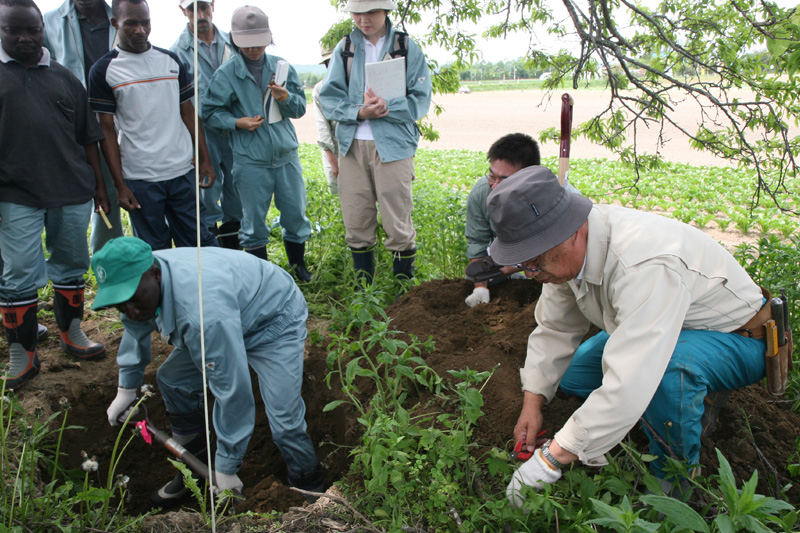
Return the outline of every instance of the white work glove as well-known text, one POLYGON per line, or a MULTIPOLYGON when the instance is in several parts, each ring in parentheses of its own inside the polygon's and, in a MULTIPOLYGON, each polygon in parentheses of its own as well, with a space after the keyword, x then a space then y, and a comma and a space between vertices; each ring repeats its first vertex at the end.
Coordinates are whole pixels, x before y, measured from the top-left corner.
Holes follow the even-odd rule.
MULTIPOLYGON (((124 420, 128 417, 131 405, 136 399, 137 388, 130 388, 132 389, 118 387, 117 395, 107 410, 108 420, 111 426, 118 426, 120 417, 124 420)), ((138 407, 134 413, 134 414, 138 411, 138 407)))
POLYGON ((243 483, 240 479, 237 474, 227 474, 221 473, 215 470, 214 472, 215 488, 215 494, 219 494, 225 490, 230 490, 235 493, 241 493, 243 487, 243 483))
POLYGON ((537 490, 542 489, 545 483, 553 483, 561 477, 562 473, 560 469, 553 469, 542 457, 541 450, 537 449, 532 457, 516 470, 506 490, 506 495, 510 502, 512 507, 520 508, 524 501, 521 491, 521 486, 526 485, 532 487, 537 490))
POLYGON ((490 293, 488 289, 489 288, 477 287, 465 300, 466 305, 471 308, 478 304, 484 304, 490 302, 490 293))

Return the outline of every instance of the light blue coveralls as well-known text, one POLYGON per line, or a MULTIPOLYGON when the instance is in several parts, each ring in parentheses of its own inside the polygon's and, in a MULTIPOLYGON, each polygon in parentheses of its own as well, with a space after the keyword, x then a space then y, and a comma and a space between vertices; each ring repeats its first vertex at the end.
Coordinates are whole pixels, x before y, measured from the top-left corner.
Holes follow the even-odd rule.
MULTIPOLYGON (((91 66, 85 65, 82 35, 77 11, 72 0, 66 0, 60 7, 44 14, 45 36, 44 45, 50 52, 53 59, 70 70, 86 88, 87 71, 91 66)), ((106 215, 113 228, 108 229, 100 215, 93 212, 91 216, 91 227, 90 248, 93 253, 97 251, 110 239, 123 236, 120 208, 116 189, 101 150, 100 157, 102 170, 110 205, 110 212, 106 215)), ((117 33, 113 25, 109 25, 109 50, 113 49, 117 33)), ((112 15, 111 6, 105 5, 106 13, 110 21, 112 15)))
MULTIPOLYGON (((203 189, 203 200, 206 210, 206 221, 209 226, 214 226, 219 222, 238 221, 242 218, 241 205, 231 175, 233 159, 228 131, 219 131, 203 123, 203 129, 208 149, 217 179, 211 189, 203 189)), ((215 44, 210 49, 216 57, 213 64, 205 50, 206 46, 202 45, 196 56, 199 68, 197 85, 200 103, 195 105, 200 116, 205 91, 212 76, 216 69, 234 54, 228 34, 215 26, 215 44)), ((194 79, 194 38, 187 25, 170 50, 175 53, 183 64, 190 78, 194 79)))
MULTIPOLYGON (((274 440, 287 464, 290 475, 297 477, 313 472, 318 463, 305 421, 305 405, 301 396, 304 342, 306 337, 307 305, 290 274, 273 264, 241 252, 216 248, 201 248, 202 264, 207 385, 214 396, 213 423, 218 438, 214 469, 222 473, 234 475, 240 468, 255 424, 255 402, 252 394, 249 366, 256 372, 274 440)), ((189 435, 203 430, 203 390, 201 366, 197 249, 175 248, 153 252, 161 269, 161 302, 159 316, 147 322, 135 322, 122 315, 125 330, 118 353, 119 387, 136 388, 142 384, 146 367, 151 361, 151 332, 157 330, 175 348, 157 371, 158 385, 168 411, 173 433, 189 435)))
POLYGON ((230 132, 234 159, 232 173, 242 205, 240 243, 246 250, 261 247, 269 243, 269 227, 264 223, 273 195, 279 212, 284 241, 304 243, 311 235, 311 225, 306 215, 306 194, 298 152, 298 143, 294 127, 289 119, 303 117, 306 109, 306 100, 302 85, 294 68, 290 66, 286 86, 289 94, 285 100, 277 103, 283 119, 272 124, 265 122, 253 132, 236 128, 236 120, 242 117, 267 116, 269 98, 265 111, 265 95, 268 83, 280 58, 267 54, 261 80, 256 81, 250 73, 241 55, 236 53, 233 58, 221 66, 214 74, 208 86, 202 108, 202 120, 212 127, 230 132))

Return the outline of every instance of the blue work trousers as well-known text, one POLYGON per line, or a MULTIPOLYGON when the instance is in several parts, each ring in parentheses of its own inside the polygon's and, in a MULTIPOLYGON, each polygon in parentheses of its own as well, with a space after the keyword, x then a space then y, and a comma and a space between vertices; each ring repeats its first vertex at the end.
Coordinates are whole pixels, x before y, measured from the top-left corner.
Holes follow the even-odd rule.
MULTIPOLYGON (((761 380, 765 374, 765 341, 748 338, 737 334, 712 331, 682 330, 679 336, 677 344, 662 380, 643 417, 669 446, 676 455, 692 464, 699 463, 701 440, 701 420, 704 410, 704 398, 709 393, 745 387, 761 380)), ((585 398, 603 382, 602 364, 603 350, 610 335, 600 332, 579 347, 560 384, 560 388, 567 394, 585 398)), ((646 428, 645 430, 650 442, 650 453, 659 458, 650 464, 654 475, 663 479, 666 451, 646 428)))
MULTIPOLYGON (((281 453, 291 474, 301 476, 313 472, 318 462, 305 420, 305 405, 301 395, 303 367, 303 352, 306 335, 307 308, 299 291, 281 316, 273 320, 259 331, 245 337, 246 354, 233 350, 223 353, 205 353, 208 385, 215 399, 213 422, 217 437, 217 448, 214 468, 221 473, 234 474, 240 469, 255 423, 255 403, 252 393, 249 366, 256 373, 274 441, 281 453)), ((158 385, 169 413, 173 432, 179 434, 191 434, 202 430, 203 413, 201 361, 200 354, 192 354, 177 345, 173 351, 157 372, 158 385)))
POLYGON ((266 223, 266 216, 274 195, 276 208, 280 211, 280 224, 283 229, 283 240, 303 244, 311 235, 311 224, 305 214, 306 208, 306 192, 299 158, 296 157, 288 163, 278 167, 274 167, 240 158, 235 158, 232 172, 241 203, 243 214, 239 236, 240 244, 247 249, 257 248, 268 244, 270 231, 266 223))
POLYGON ((52 208, 36 208, 8 202, 0 202, 0 254, 2 258, 2 274, 0 278, 0 299, 12 301, 29 296, 46 285, 48 279, 61 284, 83 278, 89 267, 90 263, 87 241, 87 232, 93 201, 82 204, 52 208), (42 230, 46 230, 45 245, 50 257, 45 261, 42 239, 42 230))
POLYGON ((214 226, 219 222, 240 221, 242 217, 241 203, 231 174, 233 159, 229 135, 219 135, 213 128, 203 126, 208 149, 216 176, 216 180, 212 188, 203 190, 202 195, 206 213, 206 222, 208 226, 214 226))
MULTIPOLYGON (((135 196, 141 208, 130 211, 129 215, 135 236, 145 241, 155 250, 168 249, 172 247, 172 241, 178 247, 192 247, 197 245, 195 174, 194 168, 185 175, 172 179, 155 182, 139 180, 125 180, 125 184, 135 196)), ((202 202, 200 206, 201 246, 217 246, 217 242, 213 234, 209 232, 205 219, 205 210, 202 202)))

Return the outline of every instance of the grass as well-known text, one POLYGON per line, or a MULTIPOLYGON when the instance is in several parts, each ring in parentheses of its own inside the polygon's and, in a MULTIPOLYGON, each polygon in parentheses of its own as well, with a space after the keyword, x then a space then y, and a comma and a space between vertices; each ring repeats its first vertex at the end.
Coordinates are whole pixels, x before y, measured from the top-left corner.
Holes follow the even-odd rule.
MULTIPOLYGON (((779 499, 754 494, 754 480, 737 486, 721 456, 719 473, 692 481, 692 489, 712 503, 700 509, 665 495, 647 471, 648 457, 628 442, 603 470, 572 469, 556 484, 528 497, 525 512, 509 509, 502 491, 512 472, 500 450, 474 457, 468 436, 482 415, 481 387, 492 375, 454 368, 449 376, 438 376, 419 355, 433 347, 427 340, 400 338, 390 327, 384 309, 403 288, 393 280, 390 255, 378 245, 376 278, 372 289, 355 294, 352 265, 337 200, 329 194, 317 146, 305 144, 300 147, 313 233, 306 248, 315 280, 302 286, 311 315, 330 323, 329 384, 349 392, 346 401, 327 406, 328 411, 349 402, 356 409, 364 434, 353 454, 352 478, 364 481, 343 485, 348 496, 359 502, 361 512, 380 527, 395 530, 423 521, 437 531, 456 530, 459 521, 466 530, 494 531, 501 522, 518 531, 570 530, 593 531, 594 526, 617 531, 694 530, 719 531, 792 529, 798 516, 791 506, 779 499), (366 402, 357 396, 355 387, 369 379, 378 393, 366 402), (456 409, 445 412, 420 399, 430 394, 456 409)), ((638 175, 626 164, 604 160, 572 160, 571 183, 594 201, 656 211, 701 227, 735 228, 765 235, 756 244, 740 246, 735 255, 757 281, 774 287, 785 286, 792 302, 800 301, 798 219, 767 203, 751 206, 754 176, 745 170, 666 164, 638 175)), ((3 447, 0 501, 3 518, 0 531, 43 530, 46 519, 67 528, 136 529, 139 518, 125 517, 123 509, 110 505, 111 498, 125 493, 112 479, 94 480, 87 471, 71 477, 57 469, 59 442, 68 435, 67 408, 45 422, 22 410, 14 398, 0 405, 0 437, 3 447), (46 472, 46 480, 32 486, 46 472)), ((487 170, 482 152, 423 150, 417 151, 414 218, 419 251, 416 283, 439 278, 461 278, 466 264, 464 230, 465 200, 475 179, 487 170)), ((288 267, 275 219, 278 213, 273 208, 267 218, 274 225, 268 254, 273 262, 288 267)), ((796 178, 779 198, 783 206, 799 209, 800 183, 796 178)), ((795 369, 787 397, 800 409, 800 383, 795 369)), ((800 473, 800 451, 788 467, 800 473)), ((542 163, 555 170, 558 161, 551 157, 542 163)), ((800 338, 797 319, 793 320, 794 338, 800 338)), ((87 272, 87 287, 95 287, 93 275, 87 272)), ((794 302, 794 318, 800 310, 794 302)))

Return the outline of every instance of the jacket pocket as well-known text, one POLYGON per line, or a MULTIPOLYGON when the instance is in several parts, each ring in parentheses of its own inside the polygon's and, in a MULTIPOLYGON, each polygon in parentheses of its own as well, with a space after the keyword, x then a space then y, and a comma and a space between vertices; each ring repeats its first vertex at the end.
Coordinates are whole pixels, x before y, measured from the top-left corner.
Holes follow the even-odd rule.
POLYGON ((74 123, 76 114, 75 108, 68 102, 59 99, 56 103, 58 108, 64 116, 70 123, 74 123))

